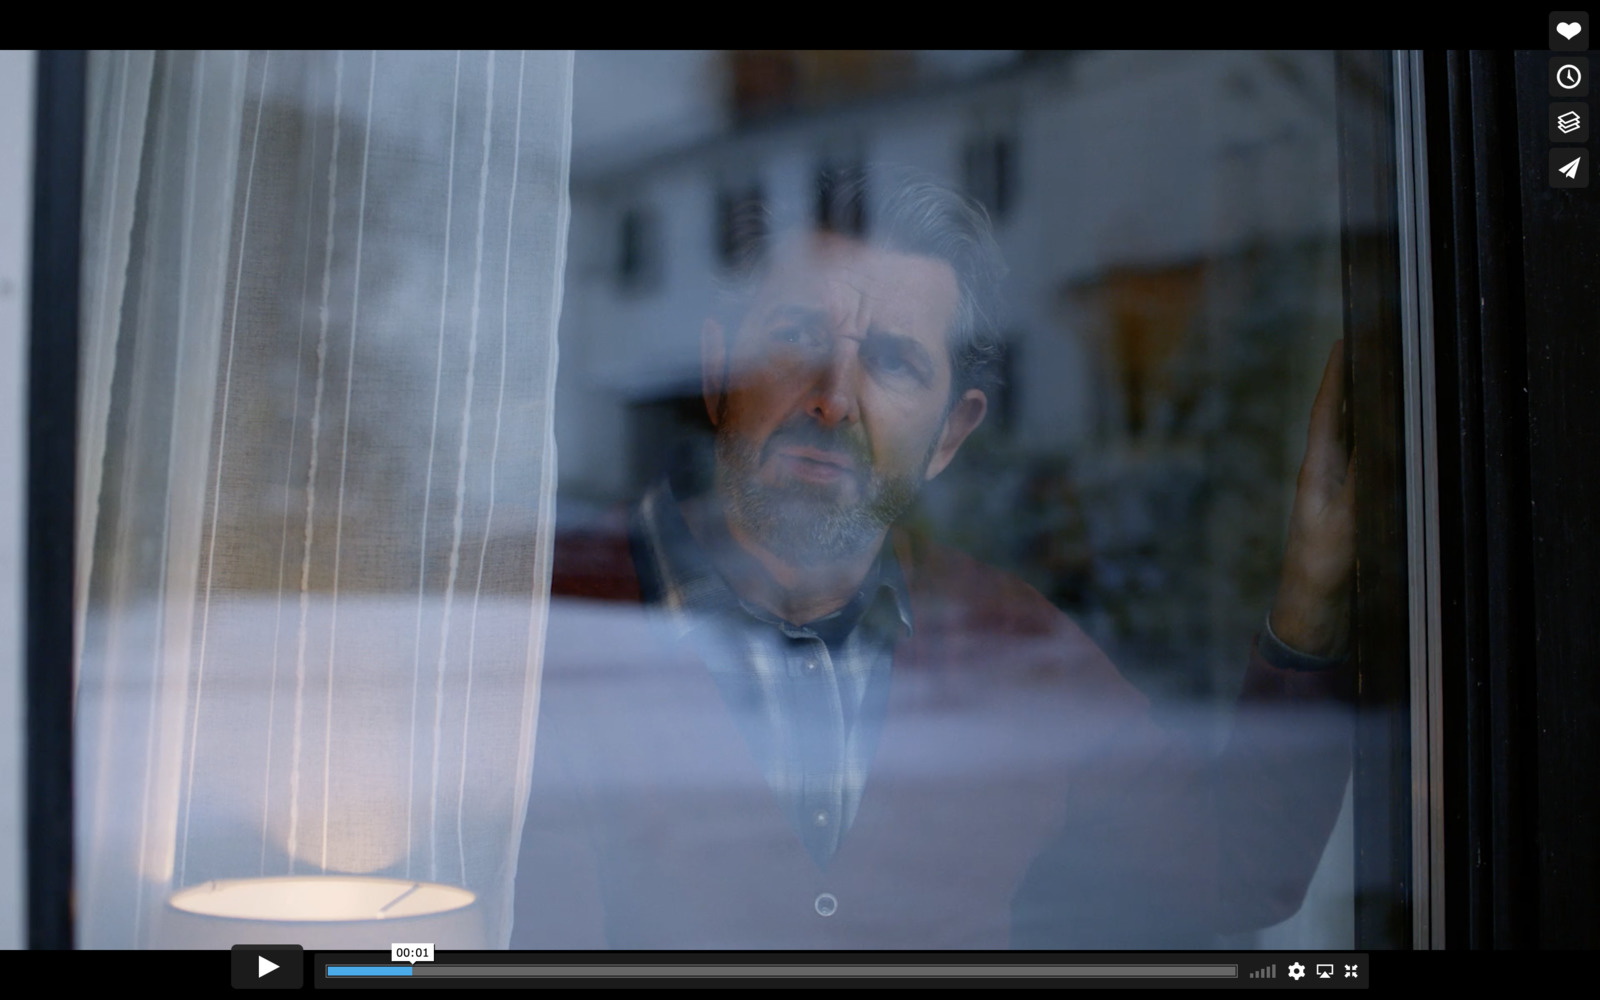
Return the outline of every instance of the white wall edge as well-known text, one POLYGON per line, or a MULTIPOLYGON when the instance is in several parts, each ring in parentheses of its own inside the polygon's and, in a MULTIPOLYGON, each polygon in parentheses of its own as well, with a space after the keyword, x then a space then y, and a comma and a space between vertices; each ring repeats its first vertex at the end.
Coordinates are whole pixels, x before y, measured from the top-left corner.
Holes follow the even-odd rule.
POLYGON ((11 949, 26 947, 26 822, 24 661, 25 590, 26 390, 29 269, 35 71, 35 52, 4 50, 0 52, 0 948, 11 949))

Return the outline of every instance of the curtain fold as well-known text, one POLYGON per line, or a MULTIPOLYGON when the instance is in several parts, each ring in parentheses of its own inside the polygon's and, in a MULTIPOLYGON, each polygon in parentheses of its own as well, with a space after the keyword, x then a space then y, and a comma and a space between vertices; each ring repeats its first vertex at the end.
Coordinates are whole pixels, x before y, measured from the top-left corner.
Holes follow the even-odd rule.
MULTIPOLYGON (((91 540, 97 522, 112 373, 130 250, 135 194, 139 180, 154 53, 124 51, 102 55, 89 61, 88 114, 90 134, 87 145, 93 151, 85 165, 81 283, 83 333, 82 338, 81 442, 77 462, 81 500, 76 515, 78 539, 91 540)), ((79 568, 75 588, 75 640, 77 649, 83 649, 88 583, 92 570, 93 545, 83 544, 78 547, 79 568)))
MULTIPOLYGON (((501 947, 509 940, 510 886, 531 770, 553 507, 552 401, 568 207, 570 53, 98 53, 93 61, 86 228, 80 500, 78 766, 79 940, 87 947, 178 947, 197 942, 170 902, 184 888, 290 876, 386 878, 469 889, 474 917, 438 947, 501 947)), ((378 918, 318 923, 307 947, 369 946, 388 935, 378 918)))

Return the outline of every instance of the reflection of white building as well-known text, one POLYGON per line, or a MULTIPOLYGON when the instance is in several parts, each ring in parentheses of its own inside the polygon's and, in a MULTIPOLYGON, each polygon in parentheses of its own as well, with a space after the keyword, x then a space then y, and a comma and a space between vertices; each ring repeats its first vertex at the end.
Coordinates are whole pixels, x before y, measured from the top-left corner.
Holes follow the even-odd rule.
MULTIPOLYGON (((911 84, 887 92, 736 126, 721 95, 725 64, 711 53, 579 55, 575 101, 572 229, 562 332, 562 389, 558 420, 562 490, 573 498, 618 499, 633 487, 627 462, 630 406, 694 391, 698 383, 697 339, 719 263, 718 198, 757 188, 780 221, 811 218, 818 168, 866 160, 910 166, 973 192, 997 209, 997 235, 1011 267, 1009 306, 1002 320, 1014 347, 1009 445, 1026 453, 1077 455, 1104 424, 1103 407, 1116 405, 1095 304, 1063 290, 1092 287, 1107 273, 1218 261, 1248 245, 1308 238, 1337 241, 1338 213, 1331 55, 1311 53, 1203 53, 1088 53, 1025 59, 1015 54, 917 54, 911 84)), ((1218 289, 1207 286, 1193 312, 1215 312, 1218 289)))
POLYGON ((1001 324, 1008 337, 1007 387, 983 430, 924 495, 921 516, 957 545, 1026 576, 1109 644, 1134 643, 1123 660, 1225 692, 1276 585, 1276 565, 1312 396, 1328 350, 1341 331, 1338 182, 1332 53, 895 54, 893 82, 846 101, 837 86, 809 103, 802 91, 786 113, 739 118, 720 76, 738 63, 714 53, 580 55, 576 71, 570 250, 562 320, 557 425, 564 518, 629 499, 658 465, 677 427, 700 425, 698 339, 724 261, 720 209, 724 198, 757 190, 779 225, 815 219, 819 170, 860 161, 907 166, 967 190, 990 206, 1011 271, 1001 324))

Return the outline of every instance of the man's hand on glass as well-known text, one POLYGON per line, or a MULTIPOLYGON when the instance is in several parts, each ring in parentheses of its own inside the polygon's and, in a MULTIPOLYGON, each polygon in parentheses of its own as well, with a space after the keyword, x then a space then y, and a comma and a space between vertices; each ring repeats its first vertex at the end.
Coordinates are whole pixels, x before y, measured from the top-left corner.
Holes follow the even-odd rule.
POLYGON ((1355 560, 1354 531, 1354 453, 1347 449, 1344 434, 1343 340, 1333 345, 1312 410, 1307 447, 1299 473, 1279 587, 1269 621, 1272 633, 1289 648, 1314 657, 1337 658, 1348 652, 1350 589, 1355 560))

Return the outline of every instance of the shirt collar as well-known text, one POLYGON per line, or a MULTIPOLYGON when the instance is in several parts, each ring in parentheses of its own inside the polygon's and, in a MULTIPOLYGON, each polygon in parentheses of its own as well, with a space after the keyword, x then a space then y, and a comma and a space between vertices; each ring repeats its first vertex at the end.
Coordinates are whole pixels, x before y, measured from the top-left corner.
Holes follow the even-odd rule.
MULTIPOLYGON (((645 601, 665 605, 679 625, 680 636, 705 621, 737 611, 777 626, 788 625, 769 612, 739 600, 688 529, 670 483, 663 479, 648 490, 633 514, 633 532, 647 566, 641 566, 641 576, 645 581, 645 601)), ((903 570, 891 544, 885 544, 866 576, 861 589, 846 607, 807 625, 825 633, 829 622, 839 622, 846 633, 855 627, 853 623, 892 610, 890 622, 897 623, 908 637, 914 624, 903 570)))

